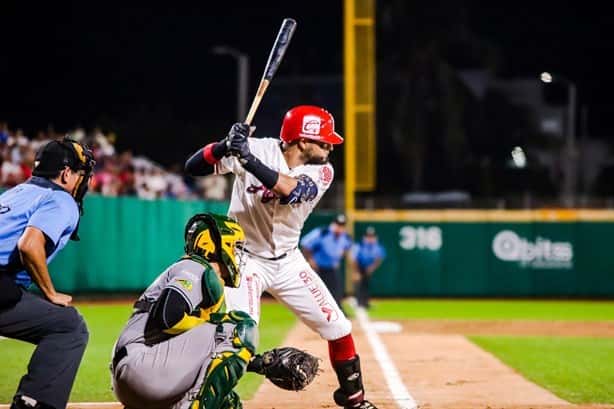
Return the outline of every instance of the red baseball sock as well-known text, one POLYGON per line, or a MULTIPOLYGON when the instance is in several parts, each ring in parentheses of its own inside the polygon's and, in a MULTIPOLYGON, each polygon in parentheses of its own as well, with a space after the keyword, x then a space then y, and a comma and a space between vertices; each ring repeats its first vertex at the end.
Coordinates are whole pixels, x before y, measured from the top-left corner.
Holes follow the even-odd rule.
POLYGON ((347 361, 355 357, 356 353, 353 338, 351 334, 345 336, 336 340, 328 341, 329 351, 329 357, 332 365, 335 367, 335 363, 340 362, 347 361))

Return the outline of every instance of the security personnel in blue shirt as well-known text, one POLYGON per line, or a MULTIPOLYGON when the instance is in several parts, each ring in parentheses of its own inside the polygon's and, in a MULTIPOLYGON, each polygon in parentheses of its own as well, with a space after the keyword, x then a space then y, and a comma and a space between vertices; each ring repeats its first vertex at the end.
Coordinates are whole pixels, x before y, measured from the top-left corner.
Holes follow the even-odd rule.
POLYGON ((346 217, 342 214, 337 216, 329 226, 316 228, 303 237, 300 243, 301 248, 304 254, 306 259, 312 267, 320 276, 325 284, 328 288, 340 307, 343 294, 343 289, 339 272, 339 267, 344 256, 351 249, 353 241, 346 231, 346 217))
POLYGON ((356 244, 352 250, 352 257, 357 275, 355 278, 355 292, 358 305, 369 309, 369 281, 371 277, 386 256, 386 250, 379 244, 375 229, 371 226, 368 226, 361 242, 356 244))
POLYGON ((71 239, 78 240, 77 231, 83 203, 94 163, 92 153, 85 146, 67 138, 49 142, 37 152, 32 178, 0 195, 0 336, 17 339, 37 345, 29 362, 27 374, 22 377, 10 409, 62 409, 66 406, 80 362, 88 340, 88 331, 83 319, 74 307, 69 307, 73 297, 56 291, 49 274, 48 264, 67 243, 71 239), (42 297, 26 290, 32 283, 36 284, 42 293, 42 297))

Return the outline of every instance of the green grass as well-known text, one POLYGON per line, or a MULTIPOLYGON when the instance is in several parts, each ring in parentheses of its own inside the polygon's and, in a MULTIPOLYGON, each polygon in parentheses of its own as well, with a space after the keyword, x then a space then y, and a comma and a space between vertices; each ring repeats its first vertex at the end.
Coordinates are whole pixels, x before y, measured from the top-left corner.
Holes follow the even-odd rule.
POLYGON ((588 321, 614 321, 614 301, 565 301, 505 300, 465 300, 411 299, 409 300, 376 300, 372 302, 373 307, 369 311, 369 316, 373 319, 437 319, 480 320, 505 320, 509 319, 524 320, 565 320, 588 321))
MULTIPOLYGON (((111 350, 116 338, 127 320, 131 312, 131 304, 123 305, 77 305, 78 309, 85 318, 90 332, 90 339, 75 382, 70 401, 75 402, 93 402, 116 401, 110 388, 110 373, 108 367, 111 357, 111 350)), ((2 367, 0 374, 0 403, 6 403, 10 402, 22 375, 26 372, 27 364, 34 348, 32 345, 17 341, 5 339, 0 341, 0 360, 2 367)), ((295 321, 291 312, 282 305, 274 303, 263 303, 262 308, 262 324, 260 328, 260 350, 271 348, 280 344, 295 321)), ((248 374, 239 385, 238 390, 242 397, 247 399, 252 396, 262 380, 260 376, 248 374)))
POLYGON ((548 389, 563 399, 575 403, 614 403, 614 338, 608 338, 517 337, 493 337, 473 336, 471 340, 484 349, 492 353, 505 363, 517 370, 528 379, 548 389))

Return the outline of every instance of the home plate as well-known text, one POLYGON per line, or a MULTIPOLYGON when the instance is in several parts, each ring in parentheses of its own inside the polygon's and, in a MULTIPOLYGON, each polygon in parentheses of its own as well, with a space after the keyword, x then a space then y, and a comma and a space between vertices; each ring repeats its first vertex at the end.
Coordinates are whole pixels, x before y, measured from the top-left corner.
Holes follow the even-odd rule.
POLYGON ((372 321, 370 324, 375 331, 379 333, 398 333, 402 331, 402 327, 399 323, 387 321, 372 321))

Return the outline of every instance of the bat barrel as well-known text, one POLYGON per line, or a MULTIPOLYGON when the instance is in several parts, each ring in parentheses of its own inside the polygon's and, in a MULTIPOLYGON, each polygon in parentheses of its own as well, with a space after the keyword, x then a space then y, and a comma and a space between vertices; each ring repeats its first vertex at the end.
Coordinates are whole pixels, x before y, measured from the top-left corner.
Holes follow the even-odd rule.
POLYGON ((291 18, 285 18, 283 21, 268 59, 263 78, 270 81, 275 74, 287 49, 297 24, 295 20, 291 18))

